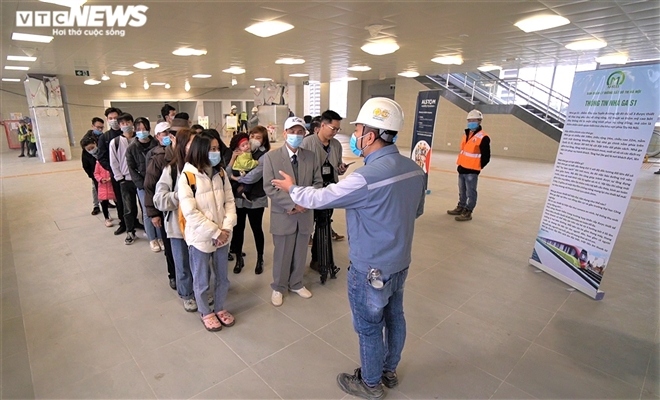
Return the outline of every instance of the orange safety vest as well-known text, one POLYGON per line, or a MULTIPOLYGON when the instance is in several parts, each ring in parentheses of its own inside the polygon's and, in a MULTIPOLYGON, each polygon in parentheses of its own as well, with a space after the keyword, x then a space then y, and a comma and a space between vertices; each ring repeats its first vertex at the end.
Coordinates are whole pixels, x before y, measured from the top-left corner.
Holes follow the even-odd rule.
POLYGON ((484 137, 489 136, 482 130, 475 134, 471 132, 470 136, 463 135, 460 148, 461 150, 457 159, 457 164, 467 169, 481 171, 481 160, 480 145, 484 137))

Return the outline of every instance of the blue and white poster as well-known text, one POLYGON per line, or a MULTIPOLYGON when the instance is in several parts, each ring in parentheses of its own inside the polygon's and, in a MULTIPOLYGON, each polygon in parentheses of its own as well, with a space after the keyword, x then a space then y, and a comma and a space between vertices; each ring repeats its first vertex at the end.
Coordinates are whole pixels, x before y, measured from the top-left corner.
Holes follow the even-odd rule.
POLYGON ((598 289, 608 268, 608 262, 629 203, 660 108, 660 63, 646 66, 625 67, 576 73, 564 128, 554 168, 554 172, 530 263, 597 300, 602 299, 605 294, 598 289))
POLYGON ((430 169, 435 122, 439 99, 440 91, 435 90, 429 91, 420 91, 417 100, 411 148, 411 158, 422 168, 426 175, 426 181, 428 185, 428 176, 430 169))

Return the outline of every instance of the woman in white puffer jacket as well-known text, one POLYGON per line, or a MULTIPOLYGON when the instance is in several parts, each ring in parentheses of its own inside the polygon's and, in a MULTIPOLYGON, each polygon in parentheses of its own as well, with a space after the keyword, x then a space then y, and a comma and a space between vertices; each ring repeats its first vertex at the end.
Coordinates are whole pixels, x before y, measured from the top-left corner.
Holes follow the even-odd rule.
POLYGON ((178 188, 179 206, 185 220, 184 238, 188 246, 190 258, 190 266, 193 277, 193 288, 198 309, 202 316, 202 322, 208 331, 218 331, 224 326, 232 326, 235 322, 234 318, 224 307, 230 283, 227 276, 228 260, 228 247, 233 229, 237 220, 235 204, 230 184, 222 167, 219 140, 211 136, 202 134, 194 137, 186 157, 186 163, 178 180, 178 188), (209 288, 209 269, 212 264, 217 279, 212 293, 214 297, 214 311, 210 308, 207 295, 209 288))

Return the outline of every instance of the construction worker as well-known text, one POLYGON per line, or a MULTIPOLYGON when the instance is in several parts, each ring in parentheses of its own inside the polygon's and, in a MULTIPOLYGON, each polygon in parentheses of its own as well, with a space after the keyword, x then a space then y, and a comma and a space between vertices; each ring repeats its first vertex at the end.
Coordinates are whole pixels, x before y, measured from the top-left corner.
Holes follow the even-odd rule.
POLYGON ((241 111, 239 114, 239 131, 243 133, 247 133, 248 125, 248 115, 246 111, 241 111))
POLYGON ((479 172, 490 162, 490 139, 486 132, 482 130, 481 123, 483 119, 483 114, 477 110, 471 110, 467 116, 467 127, 461 141, 460 150, 457 160, 457 170, 459 174, 459 202, 455 209, 451 210, 447 210, 447 214, 454 215, 456 221, 468 221, 472 219, 472 213, 476 205, 477 199, 477 187, 479 172))
POLYGON ((355 122, 356 129, 351 138, 351 148, 355 155, 364 157, 365 165, 337 183, 319 189, 294 185, 290 176, 280 171, 284 179, 270 181, 274 187, 286 192, 297 206, 314 209, 346 208, 349 247, 348 296, 354 328, 359 337, 361 367, 356 369, 353 374, 342 373, 337 376, 337 383, 344 392, 354 396, 370 399, 381 399, 384 395, 383 384, 391 389, 398 384, 397 368, 405 342, 406 326, 403 310, 404 285, 410 264, 415 220, 424 212, 425 174, 414 161, 400 154, 394 142, 396 136, 403 126, 403 112, 398 103, 386 98, 371 98, 363 105, 355 122))
POLYGON ((20 120, 19 124, 18 135, 18 139, 20 143, 21 147, 21 154, 17 157, 25 157, 25 153, 26 147, 28 150, 28 156, 29 154, 29 134, 27 126, 27 118, 20 120))
POLYGON ((31 121, 28 119, 26 122, 27 133, 27 137, 28 143, 27 142, 28 157, 37 157, 37 152, 36 135, 33 131, 31 121))
POLYGON ((248 128, 250 132, 251 132, 253 128, 259 125, 259 119, 257 114, 258 110, 257 106, 253 107, 251 111, 251 115, 248 121, 248 128))

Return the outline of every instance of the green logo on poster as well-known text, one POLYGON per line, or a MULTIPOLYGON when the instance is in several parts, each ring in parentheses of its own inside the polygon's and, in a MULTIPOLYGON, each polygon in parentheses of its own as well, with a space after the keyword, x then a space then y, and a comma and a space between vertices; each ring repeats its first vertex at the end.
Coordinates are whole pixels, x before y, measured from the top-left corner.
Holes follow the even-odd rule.
POLYGON ((618 88, 624 83, 625 79, 625 74, 621 71, 616 71, 609 75, 607 79, 607 84, 608 88, 618 88))

